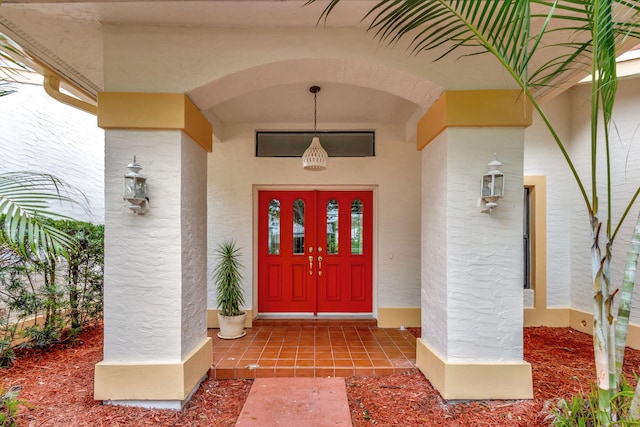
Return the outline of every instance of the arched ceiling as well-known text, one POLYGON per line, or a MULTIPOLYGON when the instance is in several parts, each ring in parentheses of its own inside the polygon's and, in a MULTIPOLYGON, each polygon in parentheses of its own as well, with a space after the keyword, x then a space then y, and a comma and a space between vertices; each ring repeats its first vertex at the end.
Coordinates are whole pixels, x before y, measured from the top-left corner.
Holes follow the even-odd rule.
POLYGON ((189 92, 189 96, 207 116, 222 123, 239 122, 268 123, 313 123, 313 96, 308 89, 315 84, 322 88, 318 96, 318 119, 321 129, 323 123, 333 125, 347 123, 369 124, 380 123, 406 124, 417 110, 422 111, 431 105, 442 91, 440 87, 408 73, 382 65, 355 60, 333 59, 300 59, 266 64, 238 72, 208 83, 189 92))

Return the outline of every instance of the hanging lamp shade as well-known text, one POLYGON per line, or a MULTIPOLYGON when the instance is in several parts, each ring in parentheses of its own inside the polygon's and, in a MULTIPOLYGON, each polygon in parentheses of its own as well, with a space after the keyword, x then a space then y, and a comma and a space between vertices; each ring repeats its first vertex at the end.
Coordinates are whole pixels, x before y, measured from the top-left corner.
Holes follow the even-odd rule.
POLYGON ((322 146, 318 137, 314 136, 310 145, 303 154, 302 158, 303 168, 306 170, 310 170, 314 171, 323 170, 327 168, 328 155, 326 151, 322 146))
POLYGON ((316 133, 317 125, 317 94, 320 90, 320 86, 313 86, 309 89, 314 95, 314 136, 310 145, 305 151, 302 156, 302 162, 304 170, 317 171, 323 170, 327 168, 328 156, 327 152, 322 146, 316 133))

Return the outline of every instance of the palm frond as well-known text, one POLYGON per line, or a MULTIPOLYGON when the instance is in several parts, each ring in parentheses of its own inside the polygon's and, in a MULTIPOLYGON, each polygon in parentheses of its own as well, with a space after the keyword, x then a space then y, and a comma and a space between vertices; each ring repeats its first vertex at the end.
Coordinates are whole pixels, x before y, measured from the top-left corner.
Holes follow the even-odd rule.
POLYGON ((3 228, 7 241, 16 247, 23 255, 34 254, 40 257, 42 249, 46 254, 66 255, 67 250, 75 245, 72 238, 46 223, 46 218, 72 219, 64 215, 59 214, 51 210, 51 203, 67 203, 82 207, 87 205, 86 197, 77 190, 54 176, 48 174, 29 172, 14 172, 0 174, 0 215, 5 214, 3 228))
POLYGON ((18 71, 21 71, 29 69, 23 64, 26 62, 27 56, 17 44, 3 34, 0 33, 0 80, 4 82, 0 82, 0 96, 8 95, 15 92, 15 88, 9 83, 17 81, 15 77, 18 71))

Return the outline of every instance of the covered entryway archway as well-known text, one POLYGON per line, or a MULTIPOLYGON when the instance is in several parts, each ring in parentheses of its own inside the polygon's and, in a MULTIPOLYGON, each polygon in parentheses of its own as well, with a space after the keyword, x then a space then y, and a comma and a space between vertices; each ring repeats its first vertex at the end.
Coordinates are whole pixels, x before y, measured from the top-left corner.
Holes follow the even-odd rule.
MULTIPOLYGON (((175 0, 150 13, 150 2, 69 2, 54 0, 50 3, 20 1, 2 5, 0 24, 34 53, 36 58, 93 98, 100 94, 99 123, 106 128, 105 171, 105 355, 96 369, 96 398, 131 404, 181 406, 198 384, 211 360, 205 315, 214 311, 215 292, 207 275, 213 265, 213 248, 221 241, 234 238, 244 250, 245 296, 258 311, 257 241, 253 221, 255 188, 291 187, 376 188, 376 319, 389 328, 421 323, 426 349, 420 364, 445 382, 438 387, 467 389, 467 379, 488 371, 492 381, 472 381, 476 384, 489 384, 507 398, 521 398, 505 385, 524 381, 530 390, 530 369, 522 361, 522 299, 520 250, 522 216, 519 198, 506 198, 497 214, 486 217, 477 211, 477 183, 492 153, 497 152, 512 183, 522 176, 524 125, 507 120, 509 113, 522 113, 510 97, 484 91, 514 87, 497 61, 476 54, 461 62, 453 55, 431 64, 443 52, 436 50, 409 56, 404 41, 382 48, 363 29, 368 2, 349 2, 340 19, 316 26, 323 5, 301 8, 300 2, 196 2, 188 9, 175 0), (309 173, 296 158, 256 158, 255 130, 308 130, 314 115, 308 89, 312 84, 323 86, 319 114, 321 129, 376 130, 376 156, 364 158, 333 157, 328 171, 309 173), (152 208, 147 216, 133 216, 122 199, 122 176, 133 155, 144 165, 152 208)), ((322 279, 316 279, 314 312, 323 312, 318 299, 322 279)), ((308 246, 305 241, 300 269, 308 268, 308 246)), ((483 390, 473 397, 497 397, 491 390, 483 390)), ((320 267, 317 256, 310 271, 320 267)), ((322 267, 330 268, 327 254, 322 267)))
POLYGON ((259 195, 258 214, 258 313, 316 315, 326 313, 372 313, 372 301, 373 196, 371 191, 261 191, 259 195))

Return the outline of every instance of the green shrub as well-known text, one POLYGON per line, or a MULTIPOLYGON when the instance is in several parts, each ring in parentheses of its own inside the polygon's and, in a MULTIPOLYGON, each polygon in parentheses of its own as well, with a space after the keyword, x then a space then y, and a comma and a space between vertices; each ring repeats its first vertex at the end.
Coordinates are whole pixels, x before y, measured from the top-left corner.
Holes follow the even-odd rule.
MULTIPOLYGON (((596 427, 601 426, 597 416, 598 404, 598 393, 594 384, 587 396, 579 395, 574 396, 568 401, 564 399, 560 399, 551 411, 552 425, 558 427, 596 427)), ((611 402, 612 418, 613 425, 618 426, 640 426, 640 421, 629 419, 629 410, 634 393, 634 389, 627 382, 623 380, 619 391, 613 398, 611 402)))
POLYGON ((18 425, 16 418, 19 407, 26 403, 18 399, 19 394, 22 389, 22 386, 14 386, 5 391, 3 383, 0 387, 0 427, 13 427, 18 425))
POLYGON ((11 344, 18 338, 26 339, 24 346, 44 348, 63 340, 72 339, 86 324, 102 319, 103 301, 104 227, 84 222, 47 220, 47 223, 73 237, 77 243, 69 253, 69 258, 34 256, 25 256, 5 242, 0 229, 0 367, 11 365, 15 356, 11 344), (40 319, 37 323, 21 328, 25 321, 35 318, 40 319))

